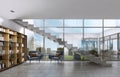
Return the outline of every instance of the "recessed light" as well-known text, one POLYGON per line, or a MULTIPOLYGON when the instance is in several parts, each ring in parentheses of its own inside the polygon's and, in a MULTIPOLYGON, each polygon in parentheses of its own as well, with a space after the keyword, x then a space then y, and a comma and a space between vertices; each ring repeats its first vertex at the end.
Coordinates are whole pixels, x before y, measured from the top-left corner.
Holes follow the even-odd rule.
POLYGON ((10 10, 11 13, 15 13, 15 11, 14 10, 10 10))

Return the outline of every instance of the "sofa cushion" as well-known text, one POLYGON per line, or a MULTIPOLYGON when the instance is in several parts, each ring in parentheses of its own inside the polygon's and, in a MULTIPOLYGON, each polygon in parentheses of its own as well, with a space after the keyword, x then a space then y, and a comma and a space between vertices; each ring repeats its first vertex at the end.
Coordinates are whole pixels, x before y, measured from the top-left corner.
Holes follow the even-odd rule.
POLYGON ((30 53, 30 57, 37 57, 37 53, 30 53))

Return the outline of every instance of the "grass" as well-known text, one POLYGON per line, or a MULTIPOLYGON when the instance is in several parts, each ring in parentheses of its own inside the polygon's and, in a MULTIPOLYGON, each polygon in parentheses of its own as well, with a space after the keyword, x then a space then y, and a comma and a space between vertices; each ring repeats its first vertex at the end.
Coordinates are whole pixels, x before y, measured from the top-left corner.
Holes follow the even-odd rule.
POLYGON ((64 58, 64 60, 68 60, 69 61, 74 60, 74 57, 69 55, 65 55, 64 58))

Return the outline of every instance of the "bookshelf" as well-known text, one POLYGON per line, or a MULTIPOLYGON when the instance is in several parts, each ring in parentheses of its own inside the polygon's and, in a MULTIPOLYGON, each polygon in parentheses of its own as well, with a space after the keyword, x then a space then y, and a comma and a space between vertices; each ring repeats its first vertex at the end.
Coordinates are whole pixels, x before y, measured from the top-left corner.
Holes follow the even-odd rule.
POLYGON ((4 70, 17 65, 22 63, 27 60, 26 55, 27 57, 27 36, 23 34, 17 32, 9 29, 10 28, 6 28, 2 26, 0 26, 0 71, 4 70))

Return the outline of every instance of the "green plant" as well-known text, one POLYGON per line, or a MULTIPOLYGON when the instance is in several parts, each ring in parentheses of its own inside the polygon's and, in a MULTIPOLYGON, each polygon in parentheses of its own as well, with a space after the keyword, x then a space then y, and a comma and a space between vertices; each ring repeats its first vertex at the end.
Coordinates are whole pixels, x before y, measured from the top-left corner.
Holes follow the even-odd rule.
POLYGON ((9 58, 11 59, 9 60, 13 60, 15 58, 14 54, 10 54, 9 58))
POLYGON ((98 56, 98 54, 96 50, 94 49, 92 50, 90 50, 89 53, 93 55, 98 56))
POLYGON ((57 48, 57 50, 64 50, 64 48, 57 48))

